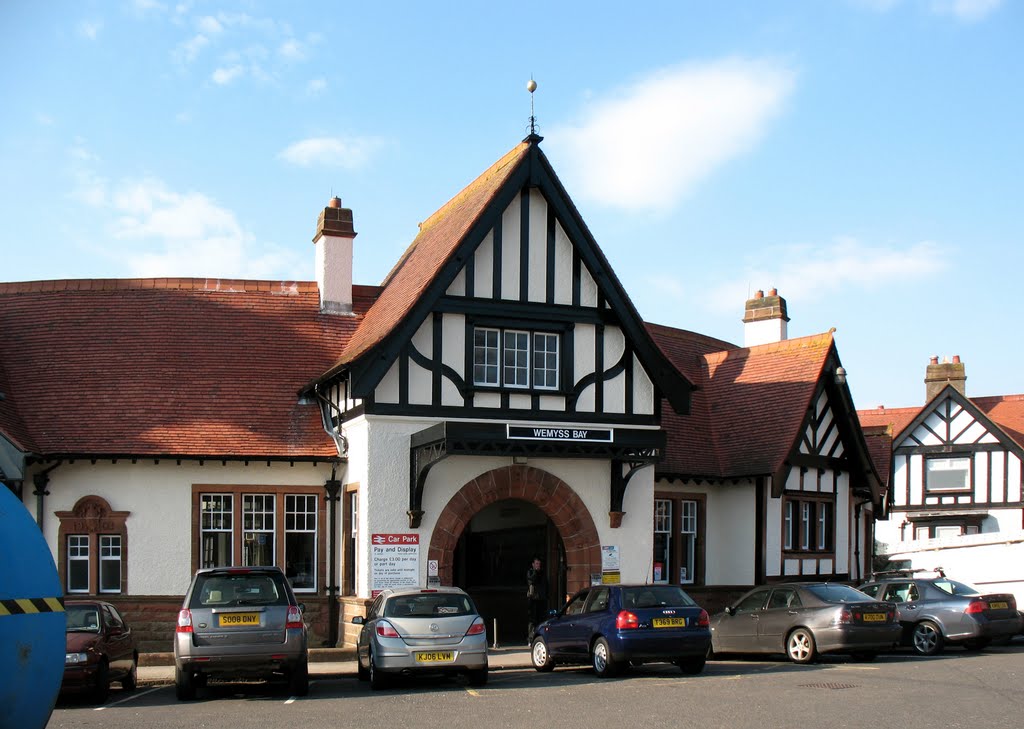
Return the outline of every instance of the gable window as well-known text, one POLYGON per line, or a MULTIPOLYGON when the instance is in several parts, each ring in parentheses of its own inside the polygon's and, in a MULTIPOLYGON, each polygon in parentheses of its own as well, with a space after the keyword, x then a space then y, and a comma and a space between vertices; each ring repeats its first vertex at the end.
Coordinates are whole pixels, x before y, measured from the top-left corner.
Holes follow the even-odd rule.
POLYGON ((960 457, 956 458, 928 458, 925 462, 925 481, 926 491, 931 493, 938 492, 969 491, 971 482, 970 473, 971 459, 967 457, 960 457))
POLYGON ((834 550, 834 497, 823 495, 800 494, 800 496, 786 496, 783 505, 782 535, 783 550, 790 551, 829 553, 834 550))
POLYGON ((557 389, 559 365, 559 335, 546 332, 533 332, 525 330, 475 327, 473 337, 473 380, 475 385, 514 388, 557 389))

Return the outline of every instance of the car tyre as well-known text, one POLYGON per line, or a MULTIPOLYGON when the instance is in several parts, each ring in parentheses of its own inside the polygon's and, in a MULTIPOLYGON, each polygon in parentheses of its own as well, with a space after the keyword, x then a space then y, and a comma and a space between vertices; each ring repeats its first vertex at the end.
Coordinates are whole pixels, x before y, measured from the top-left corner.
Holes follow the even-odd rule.
POLYGON ((703 672, 706 664, 706 659, 701 656, 696 657, 688 657, 676 659, 674 663, 684 674, 691 675, 697 675, 703 672))
POLYGON ((363 666, 363 665, 357 654, 357 677, 359 681, 368 681, 370 677, 369 669, 363 666))
POLYGON ((289 675, 289 691, 292 696, 299 697, 307 696, 309 692, 309 683, 308 660, 304 657, 291 671, 289 675))
POLYGON ((377 691, 387 688, 389 681, 387 676, 377 668, 372 649, 369 653, 369 661, 368 678, 371 690, 377 691))
POLYGON ((538 672, 549 672, 553 670, 555 666, 554 662, 549 652, 545 641, 543 637, 538 636, 534 640, 531 649, 531 660, 534 667, 538 672))
POLYGON ((610 678, 615 676, 618 671, 618 666, 612 657, 610 646, 605 638, 601 637, 594 642, 591 653, 591 661, 594 672, 599 678, 610 678))
POLYGON ((467 676, 469 685, 475 687, 481 687, 486 685, 488 681, 488 667, 484 666, 483 668, 471 670, 467 672, 467 676))
POLYGON ((944 639, 940 629, 937 624, 929 620, 923 620, 915 625, 912 634, 912 644, 913 648, 918 655, 931 656, 936 655, 942 651, 944 646, 944 639))
POLYGON ((196 682, 194 673, 190 670, 186 670, 176 667, 175 676, 175 682, 176 696, 178 700, 183 701, 194 700, 196 693, 196 682))
POLYGON ((110 685, 109 668, 108 663, 104 660, 99 664, 96 675, 93 689, 91 695, 92 700, 96 703, 104 703, 109 696, 110 685))
POLYGON ((810 630, 803 628, 797 628, 788 635, 786 641, 786 656, 793 662, 799 664, 807 664, 813 662, 816 657, 816 647, 814 637, 810 630))
POLYGON ((134 691, 137 686, 138 655, 136 653, 133 657, 131 668, 121 681, 122 689, 128 692, 134 691))

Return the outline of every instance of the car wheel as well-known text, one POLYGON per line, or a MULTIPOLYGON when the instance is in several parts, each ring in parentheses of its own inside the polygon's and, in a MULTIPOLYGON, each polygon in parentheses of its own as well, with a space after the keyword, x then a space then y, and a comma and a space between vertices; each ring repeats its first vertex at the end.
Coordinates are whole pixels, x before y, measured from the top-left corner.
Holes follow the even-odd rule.
POLYGON ((176 667, 175 676, 175 686, 177 699, 183 701, 195 699, 196 689, 196 683, 194 673, 190 670, 186 670, 176 667))
POLYGON ((538 672, 551 672, 554 668, 554 662, 548 650, 544 639, 538 636, 534 640, 531 650, 531 660, 534 667, 538 672))
POLYGON ((372 649, 369 653, 369 660, 368 679, 372 690, 376 691, 386 688, 388 684, 388 677, 377 668, 372 649))
POLYGON ((137 680, 138 658, 137 653, 133 658, 131 667, 129 671, 121 681, 121 685, 124 690, 130 692, 135 690, 137 686, 137 680))
POLYGON ((291 671, 289 675, 289 691, 292 696, 299 697, 307 696, 309 692, 309 685, 308 662, 304 657, 291 671))
POLYGON ((597 639, 593 645, 591 654, 593 670, 598 677, 603 678, 610 678, 617 674, 618 665, 613 661, 609 645, 603 637, 597 639))
POLYGON ((370 676, 368 668, 364 667, 357 654, 357 676, 358 680, 363 681, 368 681, 370 676))
POLYGON ((693 675, 699 674, 704 670, 707 660, 703 657, 687 657, 678 659, 674 662, 677 667, 679 667, 684 674, 693 675))
POLYGON ((470 686, 481 687, 487 684, 488 678, 488 669, 486 666, 482 668, 468 671, 467 675, 470 686))
POLYGON ((813 635, 807 628, 797 628, 790 633, 786 641, 786 653, 788 658, 793 662, 799 664, 807 664, 812 662, 816 656, 816 648, 813 635))
POLYGON ((915 624, 912 635, 912 645, 914 649, 918 654, 928 656, 936 655, 941 652, 944 646, 944 639, 938 626, 933 621, 925 620, 915 624))
POLYGON ((97 703, 102 703, 106 701, 109 695, 110 686, 109 667, 105 660, 99 664, 96 675, 94 686, 91 695, 92 700, 97 703))

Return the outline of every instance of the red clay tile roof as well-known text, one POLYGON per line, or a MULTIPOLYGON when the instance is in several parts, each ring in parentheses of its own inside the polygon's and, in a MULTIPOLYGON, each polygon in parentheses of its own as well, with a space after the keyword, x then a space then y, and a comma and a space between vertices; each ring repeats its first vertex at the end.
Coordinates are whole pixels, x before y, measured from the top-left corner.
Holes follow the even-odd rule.
MULTIPOLYGON (((1024 448, 1024 394, 975 397, 966 398, 980 410, 1020 446, 1024 448)), ((916 408, 879 408, 857 411, 863 426, 885 425, 891 427, 891 436, 896 437, 920 414, 926 405, 916 408)))
POLYGON ((23 453, 33 450, 33 442, 24 426, 17 408, 2 359, 0 359, 0 392, 3 396, 0 400, 0 436, 4 437, 23 453))
POLYGON ((876 426, 862 427, 870 458, 874 466, 884 490, 888 486, 890 475, 892 440, 892 431, 887 425, 877 425, 876 426))
POLYGON ((352 362, 381 341, 402 321, 419 299, 494 197, 525 157, 530 147, 529 142, 521 142, 420 225, 419 233, 383 282, 380 295, 330 371, 352 362))
MULTIPOLYGON (((0 359, 7 374, 8 399, 0 405, 0 428, 43 455, 99 454, 298 458, 335 457, 335 446, 323 430, 317 405, 298 405, 298 390, 336 360, 360 318, 320 314, 316 283, 186 279, 44 281, 0 284, 0 359), (20 414, 20 426, 10 413, 20 414)), ((360 316, 371 304, 376 288, 354 287, 354 308, 360 316)))
POLYGON ((879 426, 889 428, 891 438, 896 436, 921 413, 921 408, 887 408, 881 406, 877 408, 857 411, 862 428, 867 429, 879 426))
POLYGON ((780 469, 799 435, 807 410, 833 346, 832 332, 748 348, 722 348, 726 343, 679 330, 648 326, 659 348, 699 387, 693 398, 693 420, 688 421, 663 412, 663 425, 668 432, 666 459, 657 467, 660 474, 729 478, 774 474, 780 469))

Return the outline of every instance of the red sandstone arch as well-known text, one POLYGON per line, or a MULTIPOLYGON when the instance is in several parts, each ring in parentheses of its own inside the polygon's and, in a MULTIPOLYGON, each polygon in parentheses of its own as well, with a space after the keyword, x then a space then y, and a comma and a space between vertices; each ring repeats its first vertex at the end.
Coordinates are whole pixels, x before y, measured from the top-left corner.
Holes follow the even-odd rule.
POLYGON ((570 594, 590 584, 590 575, 601 572, 600 539, 594 522, 586 506, 573 489, 560 479, 545 471, 533 467, 512 465, 485 472, 463 486, 444 507, 433 530, 428 551, 428 559, 438 560, 440 582, 445 585, 452 585, 454 550, 463 531, 474 515, 489 504, 506 499, 520 499, 536 505, 550 518, 558 530, 566 551, 566 589, 570 594))

